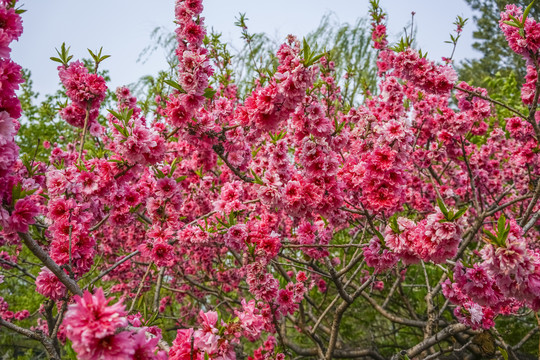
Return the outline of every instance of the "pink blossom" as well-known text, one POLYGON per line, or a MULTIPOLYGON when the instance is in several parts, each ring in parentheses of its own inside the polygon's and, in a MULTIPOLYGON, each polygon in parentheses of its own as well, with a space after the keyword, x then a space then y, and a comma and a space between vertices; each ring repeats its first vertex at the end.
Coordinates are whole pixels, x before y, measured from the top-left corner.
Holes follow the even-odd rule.
MULTIPOLYGON (((83 341, 73 341, 73 348, 77 354, 77 358, 81 360, 93 360, 97 359, 102 360, 132 360, 135 353, 134 341, 130 333, 125 331, 115 334, 111 334, 100 337, 90 337, 83 341)), ((68 338, 69 336, 69 328, 68 330, 68 338)))
POLYGON ((105 339, 103 344, 110 342, 114 343, 127 341, 126 336, 123 335, 117 338, 114 337, 115 332, 120 328, 127 325, 127 321, 124 316, 126 315, 124 307, 121 302, 111 305, 107 305, 113 298, 106 299, 102 289, 98 288, 93 296, 90 292, 86 291, 82 297, 77 295, 74 297, 75 303, 69 306, 64 321, 69 338, 75 343, 99 342, 100 339, 105 339))
POLYGON ((52 299, 57 301, 62 299, 66 294, 66 289, 64 285, 60 281, 47 267, 43 267, 40 272, 36 279, 36 291, 44 296, 52 299))
POLYGON ((0 114, 0 145, 5 145, 9 141, 13 141, 13 137, 15 133, 14 124, 13 125, 13 120, 6 111, 1 111, 0 114))
POLYGON ((27 198, 21 199, 16 202, 14 211, 9 219, 8 229, 13 232, 28 232, 28 226, 35 223, 34 217, 38 215, 40 211, 35 201, 28 197, 27 198))

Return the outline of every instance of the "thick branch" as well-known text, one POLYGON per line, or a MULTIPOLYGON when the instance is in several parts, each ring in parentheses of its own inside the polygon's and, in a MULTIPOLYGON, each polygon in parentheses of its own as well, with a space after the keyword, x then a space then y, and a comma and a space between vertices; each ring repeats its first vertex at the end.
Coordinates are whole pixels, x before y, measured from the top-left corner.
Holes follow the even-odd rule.
POLYGON ((406 355, 411 359, 425 350, 450 337, 457 333, 462 332, 468 329, 468 326, 460 323, 456 323, 448 326, 434 335, 428 338, 414 346, 408 350, 401 353, 402 354, 397 354, 392 357, 392 360, 399 360, 401 355, 406 355))
POLYGON ((0 326, 3 326, 9 329, 27 337, 31 339, 36 340, 42 343, 46 350, 49 356, 53 360, 60 360, 60 357, 53 344, 52 340, 44 335, 43 333, 39 332, 32 331, 27 329, 25 329, 5 320, 0 317, 0 326))
POLYGON ((520 222, 520 226, 525 226, 531 215, 533 211, 533 210, 537 203, 539 198, 540 198, 540 179, 539 179, 536 186, 534 190, 533 196, 531 200, 523 217, 520 222))
POLYGON ((51 259, 48 255, 31 236, 27 233, 18 233, 20 238, 22 239, 24 243, 29 249, 52 273, 65 285, 68 290, 74 294, 82 296, 83 295, 82 291, 76 282, 72 279, 62 270, 58 264, 51 259))

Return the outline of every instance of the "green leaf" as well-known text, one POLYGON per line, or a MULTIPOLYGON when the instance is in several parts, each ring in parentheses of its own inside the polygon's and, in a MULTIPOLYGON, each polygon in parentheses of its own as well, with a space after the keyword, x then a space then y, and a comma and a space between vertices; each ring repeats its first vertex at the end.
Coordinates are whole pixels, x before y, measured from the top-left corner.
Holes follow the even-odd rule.
POLYGON ((166 80, 163 81, 170 86, 176 89, 180 92, 182 93, 186 93, 186 91, 176 82, 175 81, 166 79, 166 80))
POLYGON ((311 57, 311 50, 309 45, 305 38, 303 38, 303 54, 305 61, 308 61, 311 57))
POLYGON ((108 109, 106 110, 110 113, 115 117, 120 120, 123 120, 121 115, 117 112, 113 110, 108 109))
POLYGON ((217 92, 217 91, 209 87, 210 88, 205 89, 203 96, 208 99, 212 99, 217 92))
POLYGON ((12 188, 12 206, 14 207, 17 200, 21 198, 21 195, 22 185, 19 183, 12 188))
POLYGON ((497 222, 497 233, 499 236, 500 239, 505 230, 506 223, 506 219, 504 213, 503 215, 502 213, 497 222))
POLYGON ((525 10, 523 14, 521 27, 524 27, 526 20, 527 17, 531 10, 533 5, 535 4, 536 0, 533 0, 527 7, 525 10))
POLYGON ((304 62, 304 66, 308 67, 312 65, 321 58, 327 54, 328 53, 321 53, 321 54, 314 56, 311 53, 310 57, 305 59, 304 62))
POLYGON ((464 207, 460 209, 459 209, 455 215, 454 216, 452 220, 455 220, 461 217, 468 209, 468 207, 464 207))
POLYGON ((119 124, 113 123, 112 125, 123 135, 126 137, 130 136, 129 135, 129 133, 127 133, 126 129, 120 126, 119 124))
POLYGON ((251 169, 251 174, 252 174, 254 178, 254 182, 257 184, 262 185, 264 185, 264 183, 260 177, 259 177, 255 171, 251 169))
POLYGON ((175 171, 177 167, 177 162, 179 158, 175 158, 172 162, 170 166, 170 170, 169 171, 168 176, 171 177, 173 176, 175 171))
POLYGON ((159 169, 158 168, 154 168, 155 172, 157 173, 156 175, 159 179, 164 178, 165 178, 165 174, 159 169))
POLYGON ((178 183, 186 179, 187 177, 187 175, 182 175, 184 176, 181 176, 175 179, 177 183, 178 183))
POLYGON ((383 242, 384 244, 384 238, 382 234, 377 230, 375 228, 374 232, 375 230, 375 235, 378 237, 382 244, 383 242))
POLYGON ((389 223, 390 227, 394 233, 399 234, 401 233, 399 226, 397 222, 397 214, 395 214, 389 219, 389 223))
MULTIPOLYGON (((142 296, 140 296, 138 300, 137 307, 139 309, 140 309, 142 302, 143 304, 144 297, 142 296)), ((144 305, 144 310, 143 315, 145 319, 147 316, 146 317, 147 313, 147 311, 146 302, 144 305)))
MULTIPOLYGON (((57 59, 65 66, 67 66, 69 62, 73 57, 74 56, 69 55, 69 47, 66 48, 65 41, 61 46, 60 52, 58 49, 55 49, 58 55, 58 58, 55 59, 57 59)), ((53 60, 56 61, 58 60, 53 60)))
POLYGON ((500 238, 501 246, 504 246, 508 237, 510 230, 510 226, 508 226, 503 232, 501 236, 500 234, 500 238))
POLYGON ((67 340, 66 343, 65 347, 64 345, 65 356, 70 360, 77 360, 77 354, 73 349, 71 343, 71 341, 67 340))
POLYGON ((158 316, 158 312, 155 312, 150 319, 146 322, 147 326, 151 326, 152 323, 156 320, 158 316))
POLYGON ((498 238, 493 233, 486 229, 483 229, 484 234, 493 242, 497 244, 498 242, 498 238))
POLYGON ((228 228, 231 226, 228 224, 222 219, 218 217, 216 217, 216 219, 223 227, 228 228))
POLYGON ((437 202, 438 206, 445 217, 447 219, 449 219, 449 214, 447 209, 445 205, 443 200, 441 198, 437 198, 437 202))
POLYGON ((504 21, 502 22, 508 25, 513 27, 520 28, 520 24, 519 26, 516 22, 510 21, 504 21))
POLYGON ((499 346, 498 349, 500 352, 504 360, 508 360, 509 359, 508 354, 506 350, 499 346))

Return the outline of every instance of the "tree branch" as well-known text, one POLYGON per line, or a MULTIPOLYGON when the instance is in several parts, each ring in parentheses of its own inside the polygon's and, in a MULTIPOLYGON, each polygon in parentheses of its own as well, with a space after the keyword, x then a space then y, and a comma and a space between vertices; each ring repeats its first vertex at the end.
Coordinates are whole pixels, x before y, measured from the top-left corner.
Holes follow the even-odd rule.
POLYGON ((76 282, 72 279, 62 270, 58 264, 51 259, 48 255, 31 236, 27 233, 18 233, 20 237, 24 243, 33 254, 55 275, 66 287, 71 293, 82 296, 83 295, 82 291, 76 282))

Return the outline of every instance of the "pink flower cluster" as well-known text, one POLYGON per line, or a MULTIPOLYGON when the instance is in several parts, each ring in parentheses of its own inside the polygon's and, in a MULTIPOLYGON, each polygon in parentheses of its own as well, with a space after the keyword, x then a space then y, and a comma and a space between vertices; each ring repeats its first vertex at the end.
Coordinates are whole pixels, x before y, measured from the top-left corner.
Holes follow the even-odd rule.
POLYGON ((267 307, 260 309, 255 300, 251 300, 248 302, 243 298, 241 302, 242 307, 242 311, 235 310, 235 313, 238 318, 244 336, 251 341, 257 340, 265 330, 267 330, 273 326, 272 321, 271 314, 269 314, 267 307))
POLYGON ((200 328, 194 331, 192 328, 179 330, 171 348, 169 354, 169 360, 192 360, 190 359, 202 360, 206 358, 210 359, 229 360, 233 360, 237 358, 232 344, 236 343, 236 334, 239 329, 237 323, 227 324, 223 322, 218 325, 218 313, 214 311, 209 311, 205 313, 201 310, 199 314, 201 324, 200 328), (221 332, 219 328, 224 328, 221 332))
MULTIPOLYGON (((366 109, 352 111, 351 120, 357 122, 355 128, 351 134, 351 149, 345 164, 340 173, 348 191, 348 201, 359 207, 363 206, 367 209, 377 212, 384 211, 388 213, 392 213, 400 209, 405 200, 407 179, 408 175, 404 170, 407 165, 407 158, 404 156, 407 152, 413 139, 407 125, 401 120, 395 120, 385 121, 379 120, 366 109), (369 128, 374 130, 367 132, 369 128)), ((384 98, 380 97, 372 101, 370 106, 374 109, 387 102, 384 98)), ((386 116, 379 112, 380 117, 386 116)))
POLYGON ((137 360, 142 359, 151 360, 165 359, 165 353, 155 354, 159 337, 153 336, 148 340, 144 328, 137 332, 126 330, 129 324, 121 301, 113 305, 108 305, 112 298, 106 299, 102 289, 98 288, 93 295, 86 291, 82 297, 74 296, 75 303, 69 305, 63 324, 66 328, 67 336, 71 341, 73 349, 77 352, 78 359, 85 360, 137 360))
MULTIPOLYGON (((10 59, 10 43, 18 39, 22 32, 22 21, 20 15, 15 12, 14 3, 1 3, 0 6, 0 189, 6 189, 11 188, 8 184, 10 181, 6 175, 18 157, 18 146, 15 144, 14 137, 19 126, 17 119, 21 114, 21 106, 15 92, 23 81, 21 67, 10 59)), ((0 204, 7 194, 0 190, 0 204)))
MULTIPOLYGON (((88 231, 93 224, 93 217, 94 215, 91 202, 78 202, 73 198, 67 198, 53 191, 49 192, 51 199, 48 204, 48 216, 53 222, 49 227, 52 242, 50 248, 50 257, 60 265, 69 265, 71 257, 72 270, 75 275, 79 276, 87 272, 93 263, 93 259, 96 252, 94 248, 95 240, 88 231)), ((97 186, 97 178, 94 174, 86 172, 78 173, 73 171, 73 167, 70 171, 52 171, 48 172, 48 183, 53 182, 63 182, 63 189, 77 188, 77 182, 82 180, 86 177, 90 177, 93 186, 97 186)))
POLYGON ((426 218, 417 223, 402 217, 397 218, 396 223, 398 228, 394 229, 388 224, 385 230, 385 243, 391 249, 406 263, 416 262, 420 260, 429 261, 436 263, 443 263, 448 259, 452 258, 457 252, 458 247, 461 240, 461 229, 462 225, 460 221, 446 221, 441 212, 437 212, 427 216, 426 218))
POLYGON ((371 31, 372 43, 373 47, 378 50, 382 50, 386 48, 388 44, 387 36, 387 32, 386 25, 382 23, 386 16, 380 8, 372 9, 370 14, 372 19, 371 25, 372 29, 371 31))
POLYGON ((23 31, 22 23, 22 19, 16 12, 15 8, 7 5, 4 1, 0 6, 0 57, 3 58, 9 58, 11 50, 10 45, 12 41, 17 40, 21 35, 23 31))
POLYGON ((60 79, 66 90, 66 93, 72 103, 60 110, 60 116, 71 125, 76 127, 83 128, 86 122, 91 133, 95 135, 101 133, 101 127, 97 121, 100 104, 104 100, 107 87, 102 76, 89 72, 82 62, 76 61, 66 66, 62 65, 58 67, 59 75, 60 79))
POLYGON ((43 267, 38 275, 36 279, 36 291, 42 295, 51 299, 58 301, 63 299, 66 294, 66 288, 54 274, 47 268, 43 267))
MULTIPOLYGON (((462 91, 457 91, 455 96, 458 101, 458 106, 461 111, 458 115, 453 116, 446 122, 449 126, 449 131, 452 131, 456 135, 464 135, 469 131, 475 135, 484 135, 488 129, 487 123, 483 120, 491 116, 492 116, 492 104, 488 101, 479 97, 471 97, 469 93, 462 91)), ((488 95, 486 90, 482 88, 476 88, 471 86, 464 82, 461 82, 458 86, 464 89, 484 96, 488 95)))
POLYGON ((540 23, 530 17, 526 18, 522 33, 519 27, 510 25, 510 24, 504 22, 512 22, 511 15, 519 21, 523 22, 523 13, 522 8, 512 4, 508 4, 505 8, 505 11, 501 12, 501 19, 500 17, 499 25, 504 34, 509 45, 512 50, 530 60, 532 59, 531 55, 537 54, 540 47, 540 23))
POLYGON ((282 353, 274 354, 278 344, 276 338, 273 336, 268 336, 267 340, 257 349, 254 351, 253 356, 248 356, 248 360, 285 360, 285 355, 282 353))
POLYGON ((491 244, 486 245, 481 251, 481 255, 483 260, 482 266, 495 281, 498 287, 504 296, 523 302, 536 311, 540 308, 540 252, 529 248, 527 240, 520 235, 521 229, 514 221, 511 221, 511 229, 506 242, 505 246, 498 246, 491 244))
POLYGON ((379 71, 386 72, 393 70, 390 74, 408 81, 415 87, 427 93, 438 95, 447 95, 452 89, 457 78, 455 70, 450 65, 438 65, 422 56, 415 50, 411 48, 407 48, 404 52, 395 53, 390 50, 384 50, 378 63, 379 71))
POLYGON ((34 195, 19 199, 13 199, 13 190, 16 186, 20 186, 22 190, 31 190, 35 184, 21 185, 21 176, 17 174, 19 149, 15 142, 15 136, 20 126, 17 120, 21 115, 21 104, 15 93, 23 81, 21 67, 10 59, 10 50, 9 46, 11 42, 18 39, 22 32, 22 19, 15 9, 16 2, 0 2, 0 204, 15 204, 8 206, 9 210, 0 207, 0 244, 4 244, 8 238, 14 241, 18 237, 16 233, 28 231, 28 226, 35 223, 34 217, 40 213, 39 203, 34 195))
POLYGON ((527 248, 527 241, 520 235, 521 229, 513 220, 509 222, 510 232, 504 246, 488 244, 480 252, 483 262, 466 269, 461 263, 457 264, 454 270, 453 283, 448 280, 443 284, 443 294, 458 307, 453 311, 460 321, 475 328, 481 327, 487 329, 494 325, 494 316, 498 314, 509 315, 517 312, 519 308, 525 305, 535 310, 540 308, 539 288, 540 284, 540 254, 536 251, 527 248))
POLYGON ((494 319, 497 314, 511 314, 519 309, 520 303, 512 299, 506 298, 501 292, 495 281, 487 272, 482 265, 474 264, 472 268, 466 268, 459 262, 454 269, 453 283, 448 279, 443 284, 443 293, 450 301, 458 306, 454 309, 454 313, 459 321, 470 326, 474 329, 481 328, 488 329, 494 326, 494 319))
POLYGON ((35 196, 31 196, 18 200, 15 205, 10 217, 8 219, 4 212, 0 209, 0 216, 4 217, 4 232, 7 233, 27 232, 30 225, 35 223, 35 217, 40 214, 40 207, 35 196))
POLYGON ((364 255, 365 259, 367 265, 374 268, 376 273, 383 272, 392 268, 399 260, 395 253, 383 247, 380 240, 376 236, 370 240, 370 241, 368 246, 363 248, 364 255))
POLYGON ((313 83, 316 72, 315 68, 308 69, 303 64, 300 55, 300 43, 294 38, 289 38, 289 44, 283 44, 277 52, 277 56, 279 63, 276 74, 269 80, 269 84, 263 87, 259 86, 246 100, 243 106, 238 107, 236 116, 238 123, 245 125, 252 125, 257 129, 265 132, 276 130, 280 124, 289 117, 296 107, 304 98, 306 90, 313 83))
POLYGON ((140 115, 141 111, 136 105, 136 98, 132 96, 128 88, 123 88, 117 89, 118 106, 118 110, 132 109, 133 113, 129 120, 123 122, 115 117, 111 114, 107 115, 111 126, 112 142, 109 143, 109 148, 114 152, 120 154, 129 164, 136 165, 134 164, 147 165, 154 164, 162 160, 166 151, 165 140, 155 128, 148 128, 146 125, 146 119, 140 115))
POLYGON ((195 112, 203 103, 205 99, 203 95, 208 86, 208 79, 213 73, 213 69, 210 65, 207 55, 207 50, 201 47, 206 32, 204 25, 204 18, 199 16, 203 9, 202 0, 177 0, 175 8, 176 22, 178 26, 176 33, 178 41, 178 46, 176 50, 176 54, 179 60, 179 84, 183 91, 181 92, 175 91, 168 99, 164 113, 168 121, 173 127, 181 128, 190 122, 195 112))
POLYGON ((528 105, 532 105, 534 99, 536 87, 538 76, 538 72, 533 65, 527 66, 527 70, 525 78, 525 82, 522 86, 521 93, 521 97, 523 104, 528 105))

